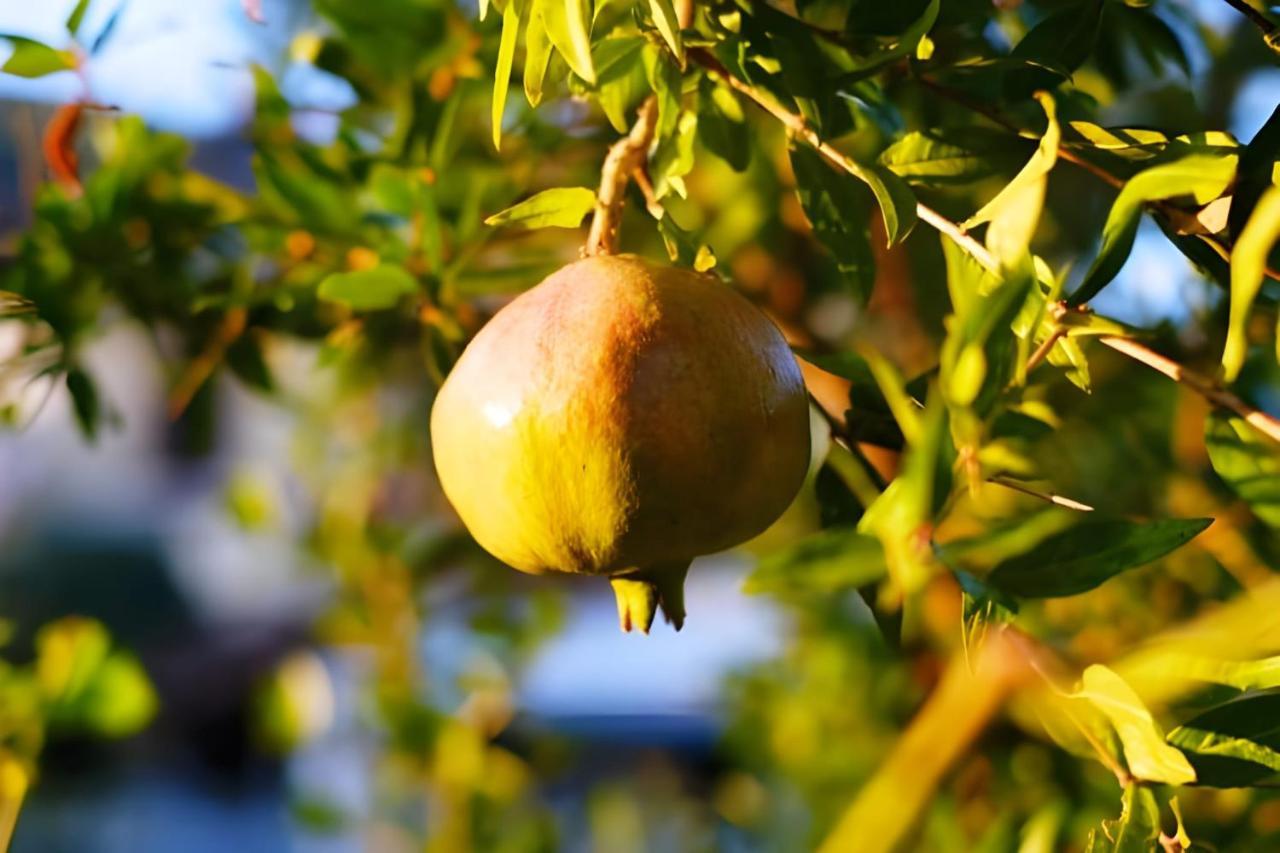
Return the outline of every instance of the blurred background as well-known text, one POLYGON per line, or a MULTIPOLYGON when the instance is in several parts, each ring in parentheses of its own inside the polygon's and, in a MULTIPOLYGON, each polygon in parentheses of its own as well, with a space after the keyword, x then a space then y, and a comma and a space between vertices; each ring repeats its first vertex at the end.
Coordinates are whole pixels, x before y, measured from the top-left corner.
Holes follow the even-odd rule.
MULTIPOLYGON (((859 595, 745 594, 755 560, 821 523, 821 477, 812 481, 779 526, 742 552, 700 559, 689 578, 687 627, 678 635, 662 624, 647 637, 619 633, 611 590, 603 581, 522 577, 487 558, 462 532, 434 485, 426 429, 432 389, 467 334, 509 296, 576 254, 577 232, 484 235, 479 220, 538 186, 589 184, 612 131, 578 102, 554 99, 535 114, 511 104, 502 155, 488 143, 488 82, 497 30, 468 3, 314 0, 93 0, 76 35, 88 54, 80 69, 29 79, 0 75, 0 251, 15 265, 37 258, 50 285, 68 293, 51 342, 20 321, 0 324, 6 430, 0 438, 0 607, 6 640, 0 723, 8 743, 40 744, 39 768, 13 836, 15 851, 265 851, 801 849, 814 842, 871 772, 939 675, 940 657, 890 647, 859 595), (351 316, 303 294, 328 268, 361 267, 360 251, 409 266, 420 253, 448 316, 351 316), (90 101, 75 143, 85 195, 51 191, 45 132, 61 104, 90 101), (264 284, 243 333, 215 346, 244 282, 264 284), (38 683, 64 691, 39 725, 22 716, 38 683), (429 185, 444 238, 423 244, 418 196, 429 185), (388 139, 421 156, 378 166, 356 161, 388 139)), ((913 375, 935 364, 946 292, 935 237, 917 233, 906 246, 879 254, 875 296, 866 307, 837 286, 791 195, 781 133, 752 115, 751 166, 739 173, 701 152, 679 219, 715 249, 722 269, 778 319, 826 348, 870 342, 913 375)), ((1205 408, 1156 376, 1099 355, 1088 398, 1062 379, 1049 398, 1067 401, 1050 468, 1061 491, 1104 508, 1209 514, 1225 505, 1192 441, 1205 408)), ((1158 2, 1155 11, 1181 41, 1186 60, 1137 68, 1125 89, 1110 88, 1107 68, 1080 71, 1109 124, 1226 130, 1247 141, 1280 101, 1280 71, 1225 2, 1158 2)), ((1020 828, 1034 818, 1075 840, 1116 806, 1110 774, 1000 723, 954 773, 920 831, 921 850, 1017 850, 1020 828)), ((1102 659, 1188 610, 1194 597, 1228 598, 1251 572, 1272 572, 1280 546, 1245 528, 1230 543, 1195 547, 1162 572, 1137 571, 1087 597, 1043 603, 1028 618, 1084 660, 1102 659)), ((1120 278, 1094 304, 1099 312, 1147 328, 1191 356, 1214 352, 1226 299, 1147 221, 1120 278)), ((1113 191, 1055 170, 1041 252, 1058 262, 1088 255, 1113 191)), ((1280 801, 1263 792, 1223 791, 1184 803, 1192 822, 1224 849, 1243 849, 1280 833, 1280 801)), ((73 0, 0 3, 0 31, 63 46, 73 0)), ((1275 367, 1257 363, 1245 375, 1253 399, 1280 413, 1275 367)), ((635 225, 630 248, 661 257, 661 242, 635 225)), ((1008 43, 1008 19, 984 36, 1008 43)), ((939 625, 960 618, 939 602, 939 625)), ((990 497, 1005 511, 1023 497, 990 497)))

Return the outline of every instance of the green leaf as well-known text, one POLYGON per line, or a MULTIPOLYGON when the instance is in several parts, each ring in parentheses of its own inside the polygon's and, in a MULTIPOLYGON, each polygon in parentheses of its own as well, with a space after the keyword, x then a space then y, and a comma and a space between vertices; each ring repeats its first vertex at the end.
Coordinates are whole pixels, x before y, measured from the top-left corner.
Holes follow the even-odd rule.
POLYGON ((1167 743, 1159 726, 1133 689, 1109 668, 1096 664, 1088 667, 1083 674, 1081 687, 1073 697, 1087 701, 1108 718, 1121 742, 1129 772, 1139 780, 1179 785, 1194 782, 1197 776, 1186 756, 1167 743))
POLYGON ((879 204, 890 246, 905 239, 914 227, 917 220, 917 201, 913 192, 903 180, 885 167, 873 165, 865 167, 865 173, 859 176, 869 185, 879 204))
POLYGON ((1126 785, 1122 802, 1122 811, 1119 819, 1103 821, 1102 827, 1090 831, 1085 853, 1152 853, 1160 834, 1159 808, 1153 792, 1146 786, 1131 783, 1126 785))
POLYGON ((1280 104, 1271 115, 1241 153, 1237 180, 1228 217, 1228 227, 1232 234, 1240 236, 1262 194, 1274 184, 1273 172, 1280 157, 1280 104))
POLYGON ((86 372, 78 368, 72 368, 66 373, 65 382, 72 401, 74 414, 78 425, 85 438, 91 441, 95 438, 101 416, 101 407, 95 384, 86 372))
POLYGON ((765 556, 745 582, 744 589, 748 594, 793 592, 812 593, 829 593, 862 586, 879 580, 885 573, 884 553, 879 540, 847 528, 832 528, 812 535, 788 547, 765 556))
POLYGON ((716 85, 709 77, 703 76, 699 84, 699 109, 698 132, 699 139, 707 149, 724 160, 734 171, 741 172, 748 167, 750 159, 749 131, 745 123, 741 107, 732 91, 725 87, 716 85))
POLYGON ((487 218, 484 223, 489 226, 516 225, 531 229, 547 227, 576 228, 581 225, 583 219, 595 206, 595 192, 584 187, 546 189, 515 205, 487 218))
POLYGON ((1035 598, 1071 596, 1093 589, 1117 574, 1157 560, 1189 541, 1209 526, 1213 519, 1164 519, 1148 522, 1133 522, 1117 519, 1086 522, 1048 538, 1026 553, 1002 562, 988 576, 987 581, 1013 595, 1035 598))
POLYGON ((502 30, 495 72, 491 111, 492 137, 495 149, 500 149, 502 126, 515 51, 521 25, 521 12, 526 0, 508 0, 502 16, 502 30))
MULTIPOLYGON (((930 523, 950 492, 951 461, 954 456, 948 437, 948 416, 936 388, 931 388, 925 411, 899 421, 909 442, 899 474, 866 510, 857 527, 860 532, 872 534, 881 541, 891 577, 904 595, 920 590, 931 575, 933 566, 931 556, 923 545, 922 529, 930 523)), ((896 412, 905 407, 906 391, 896 380, 896 372, 879 358, 868 362, 881 381, 881 390, 896 412)))
POLYGON ((71 36, 76 36, 82 23, 89 6, 90 0, 78 0, 65 22, 66 29, 71 36))
MULTIPOLYGON (((597 100, 614 129, 623 134, 628 132, 630 125, 629 112, 649 91, 643 50, 646 45, 644 39, 637 37, 606 38, 595 46, 595 57, 597 65, 597 100)), ((673 107, 678 113, 678 101, 673 107)), ((666 102, 659 100, 660 106, 666 102)))
POLYGON ((14 50, 0 68, 2 72, 26 78, 36 78, 61 71, 72 70, 76 65, 75 55, 68 51, 56 49, 44 43, 21 36, 9 34, 0 34, 0 38, 9 41, 14 50))
POLYGON ((673 133, 658 142, 650 162, 650 169, 655 195, 659 200, 674 192, 682 197, 686 194, 682 178, 692 170, 694 163, 694 148, 697 126, 697 113, 690 111, 680 113, 673 133))
POLYGON ((1259 433, 1244 420, 1226 411, 1216 410, 1207 417, 1205 442, 1211 464, 1215 471, 1240 499, 1244 500, 1259 519, 1272 527, 1280 529, 1280 447, 1259 433))
POLYGON ((1000 155, 1007 153, 1008 146, 1007 139, 1002 136, 996 141, 966 127, 964 134, 955 129, 937 129, 926 131, 911 131, 883 151, 879 158, 879 162, 909 183, 933 187, 965 184, 991 175, 998 171, 1000 155), (1002 145, 998 150, 992 151, 992 145, 1002 145))
POLYGON ((1205 711, 1169 733, 1168 741, 1186 752, 1196 770, 1199 784, 1215 787, 1245 787, 1277 782, 1280 771, 1280 691, 1248 695, 1205 711))
POLYGON ((401 267, 385 264, 371 269, 331 274, 320 282, 317 293, 321 298, 342 304, 356 311, 373 311, 387 309, 395 306, 401 298, 417 291, 418 287, 416 280, 401 267))
POLYGON ((572 71, 589 84, 597 82, 591 53, 590 26, 591 17, 589 0, 545 0, 542 6, 544 26, 551 42, 565 59, 572 71))
POLYGON ((838 269, 851 294, 864 304, 870 297, 875 275, 874 256, 867 236, 869 231, 870 201, 865 191, 856 181, 831 169, 819 155, 807 147, 793 146, 790 153, 792 169, 795 175, 797 195, 815 236, 833 255, 838 269))
POLYGON ((1067 300, 1073 304, 1081 304, 1093 298, 1119 272, 1133 247, 1143 203, 1189 195, 1201 206, 1222 195, 1234 177, 1236 165, 1236 156, 1191 155, 1172 162, 1155 166, 1137 174, 1126 183, 1113 205, 1105 223, 1100 251, 1079 287, 1067 300))
POLYGON ((1097 45, 1105 4, 1100 0, 1083 0, 1046 16, 1022 38, 1010 53, 1010 57, 1023 59, 1055 69, 1031 67, 1013 70, 1004 79, 1004 90, 1011 100, 1021 99, 1039 88, 1050 89, 1062 80, 1057 72, 1072 73, 1086 62, 1097 45))
POLYGON ((846 85, 863 79, 897 60, 915 53, 920 42, 930 31, 937 20, 941 7, 941 0, 930 0, 922 12, 899 36, 891 40, 884 48, 854 63, 853 67, 841 76, 840 82, 846 85))
POLYGON ((523 73, 523 86, 526 98, 531 107, 537 107, 542 99, 545 76, 550 62, 552 50, 543 19, 543 6, 546 0, 532 0, 526 32, 526 52, 523 73))
POLYGON ((1246 358, 1248 346, 1246 326, 1251 309, 1263 282, 1269 254, 1273 245, 1280 241, 1280 186, 1272 186, 1261 196, 1231 252, 1230 271, 1230 314, 1228 331, 1222 359, 1224 377, 1229 383, 1237 378, 1246 358))
POLYGON ((684 49, 677 15, 671 0, 649 0, 649 8, 656 24, 664 40, 675 55, 679 63, 683 66, 685 59, 684 49))
POLYGON ((1036 94, 1046 114, 1048 124, 1035 152, 1019 173, 992 199, 964 223, 965 229, 990 221, 985 241, 988 249, 1007 266, 1015 263, 1026 253, 1040 216, 1048 174, 1056 162, 1061 133, 1056 117, 1056 106, 1051 96, 1042 92, 1036 94))
MULTIPOLYGON (((1013 324, 1035 286, 1035 279, 1025 262, 1009 269, 1007 277, 986 291, 968 294, 960 300, 940 355, 940 383, 949 403, 962 408, 970 407, 981 416, 989 414, 1013 375, 1017 339, 1013 331, 1013 324)), ((963 275, 968 269, 957 264, 955 268, 963 275)), ((967 288, 962 282, 954 287, 958 291, 967 288)))

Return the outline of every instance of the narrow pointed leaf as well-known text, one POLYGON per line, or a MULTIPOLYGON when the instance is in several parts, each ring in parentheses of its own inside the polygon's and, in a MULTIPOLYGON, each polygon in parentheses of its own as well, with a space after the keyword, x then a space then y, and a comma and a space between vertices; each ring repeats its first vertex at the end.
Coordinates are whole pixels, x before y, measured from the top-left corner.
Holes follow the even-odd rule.
POLYGON ((491 226, 506 225, 519 225, 529 229, 547 227, 575 228, 579 226, 586 215, 595 207, 595 192, 585 187, 547 189, 515 205, 487 218, 484 223, 491 226))
POLYGON ((1086 522, 1048 538, 1026 553, 1001 563, 988 575, 987 582, 1011 594, 1031 598, 1071 596, 1093 589, 1115 575, 1151 562, 1171 552, 1192 539, 1212 523, 1212 519, 1164 519, 1143 523, 1116 519, 1086 522))
POLYGON ((491 114, 493 143, 496 149, 500 149, 502 125, 515 51, 521 23, 520 0, 509 0, 502 16, 502 30, 495 72, 491 114))
POLYGON ((1175 161, 1152 167, 1136 175, 1126 183, 1113 205, 1105 223, 1100 251, 1079 287, 1068 299, 1073 304, 1080 304, 1091 299, 1116 276, 1131 251, 1138 228, 1142 205, 1146 202, 1190 195, 1198 204, 1205 204, 1222 195, 1235 175, 1236 156, 1191 155, 1175 161))
POLYGON ((569 65, 572 71, 589 84, 595 84, 596 76, 591 53, 590 32, 591 17, 587 0, 547 0, 542 7, 544 24, 550 40, 569 65))
POLYGON ((531 107, 537 107, 542 99, 544 82, 551 56, 552 48, 546 32, 542 10, 545 0, 534 0, 530 7, 528 23, 526 29, 526 53, 523 74, 523 86, 526 97, 531 107))
POLYGON ((1280 239, 1280 186, 1273 186, 1261 196, 1231 252, 1230 275, 1230 314, 1228 332, 1222 360, 1224 377, 1229 383, 1237 378, 1246 358, 1248 346, 1246 327, 1251 309, 1264 280, 1268 257, 1271 249, 1280 239))
POLYGON ((671 0, 649 0, 649 7, 655 23, 659 30, 664 40, 671 49, 682 66, 684 62, 684 49, 677 14, 671 0))

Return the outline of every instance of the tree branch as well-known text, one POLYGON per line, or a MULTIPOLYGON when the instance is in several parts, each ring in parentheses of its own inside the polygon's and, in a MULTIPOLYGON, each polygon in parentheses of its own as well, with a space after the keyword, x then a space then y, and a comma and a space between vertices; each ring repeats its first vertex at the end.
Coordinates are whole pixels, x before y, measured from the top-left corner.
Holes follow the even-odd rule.
MULTIPOLYGON (((1249 405, 1233 394, 1220 388, 1211 380, 1184 367, 1130 339, 1115 337, 1101 337, 1100 341, 1123 355, 1147 365, 1186 386, 1215 404, 1233 411, 1270 438, 1280 442, 1280 421, 1249 405)), ((774 116, 795 136, 803 140, 839 169, 856 176, 864 171, 853 159, 825 141, 801 116, 790 111, 769 94, 737 78, 707 50, 699 48, 688 51, 690 59, 703 67, 710 76, 738 92, 774 116)), ((985 268, 998 275, 1000 271, 999 264, 990 252, 959 225, 922 203, 917 202, 917 216, 947 237, 985 268)))
POLYGON ((1099 338, 1100 343, 1134 360, 1142 363, 1191 389, 1216 405, 1229 410, 1243 418, 1257 430, 1275 441, 1280 442, 1280 421, 1273 417, 1252 407, 1230 392, 1217 386, 1212 380, 1185 367, 1131 339, 1118 337, 1106 336, 1099 338))
POLYGON ((632 173, 643 164, 655 129, 658 111, 656 97, 650 96, 639 108, 637 119, 629 134, 618 141, 609 150, 601 170, 601 178, 591 227, 585 248, 586 255, 614 254, 617 250, 620 219, 625 200, 625 192, 632 173))
POLYGON ((1257 27, 1260 31, 1269 47, 1275 50, 1280 49, 1280 27, 1260 11, 1243 0, 1224 0, 1257 27))

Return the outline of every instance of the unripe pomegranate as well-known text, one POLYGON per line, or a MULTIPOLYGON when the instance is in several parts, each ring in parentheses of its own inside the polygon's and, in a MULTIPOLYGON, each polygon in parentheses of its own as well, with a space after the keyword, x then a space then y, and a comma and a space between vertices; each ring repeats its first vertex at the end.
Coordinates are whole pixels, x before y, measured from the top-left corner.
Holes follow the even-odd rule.
POLYGON ((657 605, 678 631, 684 619, 682 583, 692 558, 740 544, 763 531, 785 510, 803 481, 809 460, 808 403, 798 366, 781 334, 761 312, 719 279, 687 270, 657 266, 634 256, 595 256, 564 267, 499 311, 469 344, 438 394, 430 420, 435 463, 444 492, 477 542, 501 561, 529 574, 555 571, 610 576, 616 593, 622 628, 648 631, 657 605))

